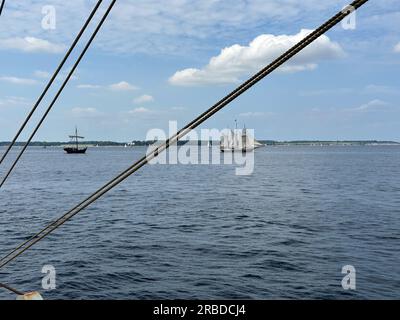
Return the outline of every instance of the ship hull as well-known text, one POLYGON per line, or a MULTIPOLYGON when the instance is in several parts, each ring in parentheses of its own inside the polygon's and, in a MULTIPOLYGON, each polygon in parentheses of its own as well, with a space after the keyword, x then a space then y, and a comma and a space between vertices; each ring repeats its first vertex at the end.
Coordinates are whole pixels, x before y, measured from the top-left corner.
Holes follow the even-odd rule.
POLYGON ((244 153, 249 152, 253 152, 254 150, 254 148, 240 149, 230 149, 222 148, 220 149, 222 153, 235 153, 240 152, 244 153))
POLYGON ((81 148, 83 149, 75 148, 64 148, 64 151, 68 154, 85 154, 87 150, 87 148, 81 148))

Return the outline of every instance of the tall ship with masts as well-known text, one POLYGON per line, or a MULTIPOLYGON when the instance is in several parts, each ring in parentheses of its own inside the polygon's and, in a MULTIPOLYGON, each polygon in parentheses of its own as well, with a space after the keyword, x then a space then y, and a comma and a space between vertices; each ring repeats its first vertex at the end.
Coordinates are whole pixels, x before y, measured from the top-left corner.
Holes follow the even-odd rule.
POLYGON ((237 120, 236 123, 236 130, 231 130, 227 133, 226 133, 221 136, 220 147, 221 152, 225 153, 226 152, 249 152, 253 151, 258 148, 265 146, 253 138, 248 132, 245 125, 244 130, 238 130, 237 125, 237 120))
POLYGON ((78 135, 78 131, 76 126, 75 128, 75 135, 73 135, 69 136, 72 142, 74 142, 74 146, 72 147, 65 147, 64 150, 67 154, 85 154, 87 150, 87 147, 81 148, 79 146, 79 139, 84 139, 84 137, 78 135))

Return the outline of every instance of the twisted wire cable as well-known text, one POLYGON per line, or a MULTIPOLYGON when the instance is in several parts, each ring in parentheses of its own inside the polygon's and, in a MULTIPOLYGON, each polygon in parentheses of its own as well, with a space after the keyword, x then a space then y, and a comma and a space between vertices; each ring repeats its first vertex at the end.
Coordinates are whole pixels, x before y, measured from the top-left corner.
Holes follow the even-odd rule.
POLYGON ((104 14, 101 20, 97 26, 89 40, 81 53, 55 96, 29 137, 27 141, 22 148, 17 157, 12 164, 10 168, 0 183, 0 190, 14 169, 29 145, 32 140, 52 109, 71 78, 76 70, 79 64, 85 55, 96 36, 99 31, 106 20, 108 16, 116 2, 116 0, 113 0, 110 4, 107 10, 104 14))
POLYGON ((248 90, 305 48, 353 12, 354 9, 357 9, 370 0, 359 0, 354 2, 344 10, 338 13, 320 27, 311 33, 298 43, 256 74, 191 122, 161 145, 136 162, 130 167, 95 192, 72 209, 53 222, 48 225, 38 233, 14 249, 0 260, 0 269, 7 265, 44 238, 67 222, 84 209, 129 177, 179 140, 192 130, 197 127, 216 113, 225 107, 231 102, 248 90))

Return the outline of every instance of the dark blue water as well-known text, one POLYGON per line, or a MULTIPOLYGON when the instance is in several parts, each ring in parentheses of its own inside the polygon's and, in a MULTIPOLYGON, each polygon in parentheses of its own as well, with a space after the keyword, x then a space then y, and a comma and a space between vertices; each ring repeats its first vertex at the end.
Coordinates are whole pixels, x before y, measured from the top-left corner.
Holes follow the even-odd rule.
MULTIPOLYGON (((146 167, 20 258, 0 271, 0 282, 6 282, 22 290, 41 290, 42 265, 53 264, 57 272, 57 290, 44 292, 45 299, 159 299, 167 298, 230 299, 234 298, 255 299, 295 298, 300 299, 328 299, 400 298, 400 146, 379 147, 285 147, 261 149, 256 152, 255 171, 252 176, 236 176, 232 166, 168 166, 162 165, 146 167), (349 292, 343 291, 341 268, 352 264, 357 270, 357 291, 349 292)), ((86 156, 67 156, 59 149, 32 148, 26 154, 5 188, 0 191, 0 252, 2 256, 31 234, 72 207, 143 154, 146 149, 91 148, 86 156)), ((0 298, 15 298, 0 289, 0 298)))

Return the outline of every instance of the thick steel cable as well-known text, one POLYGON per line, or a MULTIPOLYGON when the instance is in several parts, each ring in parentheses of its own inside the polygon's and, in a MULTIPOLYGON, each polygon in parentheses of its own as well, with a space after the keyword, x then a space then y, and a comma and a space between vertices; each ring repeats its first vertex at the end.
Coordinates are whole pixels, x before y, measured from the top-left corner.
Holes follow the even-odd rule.
POLYGON ((4 160, 7 156, 31 118, 50 88, 59 74, 72 52, 78 43, 98 9, 101 4, 103 0, 99 0, 94 8, 83 26, 69 49, 49 81, 41 94, 31 110, 25 119, 23 123, 17 132, 17 133, 8 147, 2 156, 0 160, 0 166, 4 160))
POLYGON ((2 13, 5 5, 5 0, 1 0, 0 9, 0 17, 2 13))
POLYGON ((32 133, 27 141, 24 145, 17 157, 3 179, 0 184, 0 190, 10 175, 22 156, 42 124, 51 110, 71 78, 79 64, 85 55, 91 44, 107 18, 109 14, 116 2, 116 0, 113 0, 110 4, 108 8, 95 30, 82 52, 70 71, 67 77, 63 83, 52 101, 32 133))
POLYGON ((163 144, 138 161, 130 167, 68 212, 52 223, 28 240, 23 243, 0 260, 0 268, 5 266, 48 235, 65 223, 92 203, 126 179, 161 153, 175 143, 193 129, 197 127, 217 112, 223 108, 257 83, 269 74, 275 70, 329 30, 351 13, 353 8, 358 9, 369 0, 360 0, 352 2, 351 7, 340 12, 320 27, 311 33, 301 41, 278 58, 273 62, 240 86, 223 99, 194 120, 169 139, 163 144))
POLYGON ((2 13, 2 12, 4 8, 5 2, 5 0, 2 0, 0 7, 0 17, 2 13))

